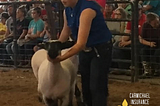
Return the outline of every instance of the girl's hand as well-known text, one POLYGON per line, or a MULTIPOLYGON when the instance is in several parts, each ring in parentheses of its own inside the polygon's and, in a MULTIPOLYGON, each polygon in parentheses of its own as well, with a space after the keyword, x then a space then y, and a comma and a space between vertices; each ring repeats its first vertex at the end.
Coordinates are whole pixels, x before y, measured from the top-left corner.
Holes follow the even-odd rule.
POLYGON ((49 61, 53 63, 58 63, 62 61, 62 59, 60 55, 58 56, 54 59, 52 59, 47 55, 48 62, 49 61))

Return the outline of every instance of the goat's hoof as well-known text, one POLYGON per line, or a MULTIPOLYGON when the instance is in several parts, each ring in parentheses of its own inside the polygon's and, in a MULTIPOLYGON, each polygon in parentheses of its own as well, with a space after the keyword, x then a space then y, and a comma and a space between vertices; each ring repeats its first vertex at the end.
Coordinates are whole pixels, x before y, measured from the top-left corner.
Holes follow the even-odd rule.
POLYGON ((77 106, 87 106, 85 103, 81 102, 77 102, 77 106))
POLYGON ((43 101, 41 97, 39 95, 38 97, 38 101, 42 103, 43 103, 43 101))
POLYGON ((67 105, 70 106, 74 106, 71 104, 67 105))
POLYGON ((78 90, 76 90, 75 93, 76 97, 80 97, 81 96, 81 92, 78 90))

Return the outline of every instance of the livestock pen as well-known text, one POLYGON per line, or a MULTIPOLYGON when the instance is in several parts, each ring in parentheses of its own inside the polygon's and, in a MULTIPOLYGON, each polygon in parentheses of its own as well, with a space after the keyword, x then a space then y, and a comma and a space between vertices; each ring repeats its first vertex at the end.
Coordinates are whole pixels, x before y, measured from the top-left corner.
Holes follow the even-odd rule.
MULTIPOLYGON (((38 98, 37 87, 37 81, 30 67, 30 65, 26 66, 20 65, 17 64, 17 60, 16 58, 12 64, 12 62, 8 64, 1 64, 0 73, 0 106, 44 106, 44 104, 40 102, 39 102, 38 98)), ((133 60, 129 61, 130 62, 132 61, 135 68, 131 68, 134 73, 133 74, 132 79, 131 76, 121 75, 116 75, 110 74, 109 77, 110 78, 109 83, 109 91, 108 106, 127 106, 126 102, 124 102, 125 98, 127 101, 128 105, 136 106, 133 103, 134 98, 130 97, 132 93, 145 93, 149 94, 149 98, 137 98, 137 100, 141 99, 142 100, 146 100, 147 99, 149 102, 149 106, 160 106, 159 100, 160 96, 159 92, 160 90, 160 81, 159 77, 155 77, 148 79, 141 79, 140 80, 138 76, 135 75, 139 72, 138 71, 136 72, 137 68, 138 68, 135 63, 139 63, 134 59, 136 53, 134 51, 132 57, 133 60), (131 83, 131 81, 133 82, 135 83, 131 83)), ((136 24, 137 18, 138 17, 136 11, 137 6, 136 4, 138 0, 136 0, 135 4, 133 4, 133 8, 135 9, 134 14, 135 12, 134 20, 135 24, 134 29, 133 29, 136 34, 137 30, 136 24)), ((60 31, 62 26, 62 17, 59 17, 59 26, 55 29, 57 30, 56 32, 60 31)), ((81 90, 81 82, 80 75, 78 75, 77 78, 78 84, 78 86, 81 90)), ((59 6, 58 15, 62 15, 62 11, 63 7, 59 3, 59 6)), ((7 59, 3 59, 3 60, 8 62, 12 60, 8 57, 7 59)), ((14 5, 19 4, 16 2, 10 2, 8 3, 14 5)), ((20 2, 23 4, 27 4, 28 2, 20 2)), ((76 106, 76 100, 74 100, 74 106, 76 106)), ((143 105, 139 104, 138 106, 145 106, 143 103, 143 105)), ((30 5, 32 3, 37 3, 35 2, 29 2, 30 5)), ((136 49, 135 45, 134 47, 129 48, 131 49, 135 48, 136 49)), ((124 60, 118 60, 120 61, 127 62, 124 60)), ((134 38, 134 36, 132 36, 134 40, 138 38, 134 38)), ((52 2, 47 2, 48 5, 52 2)), ((50 20, 51 25, 53 25, 51 21, 50 20)), ((16 39, 14 40, 15 42, 13 43, 16 43, 16 39)), ((28 56, 30 55, 26 54, 24 55, 28 56)), ((30 61, 29 59, 27 60, 26 58, 26 61, 30 61)), ((42 2, 36 2, 39 3, 44 3, 42 2)), ((131 3, 129 2, 123 2, 126 3, 131 3)), ((16 57, 17 54, 13 55, 16 57)), ((111 68, 113 69, 111 70, 117 70, 115 69, 111 68)), ((118 2, 116 3, 120 3, 122 2, 118 2)), ((109 20, 107 21, 111 21, 113 20, 109 20)), ((125 21, 127 20, 123 20, 121 21, 125 21)), ((8 54, 4 54, 2 55, 6 55, 8 54)), ((129 72, 131 72, 129 68, 129 72)), ((16 31, 15 27, 14 30, 16 31)), ((135 44, 136 40, 135 41, 135 43, 132 44, 135 44)))

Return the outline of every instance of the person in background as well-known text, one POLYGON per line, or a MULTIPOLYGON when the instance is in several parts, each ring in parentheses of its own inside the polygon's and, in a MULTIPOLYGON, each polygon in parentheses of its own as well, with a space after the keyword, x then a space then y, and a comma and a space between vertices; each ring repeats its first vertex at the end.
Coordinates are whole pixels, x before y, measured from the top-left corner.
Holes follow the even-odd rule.
POLYGON ((152 12, 156 14, 160 17, 160 0, 146 0, 148 1, 145 0, 143 4, 143 9, 142 7, 143 13, 144 11, 147 15, 148 12, 152 12))
MULTIPOLYGON (((2 54, 7 54, 7 52, 5 48, 6 48, 6 45, 13 41, 13 16, 12 18, 13 14, 13 9, 12 5, 8 5, 8 15, 10 16, 6 21, 6 23, 7 29, 5 33, 5 37, 2 41, 1 39, 1 45, 0 43, 2 50, 2 54)), ((9 55, 4 55, 2 56, 3 60, 2 58, 3 64, 8 64, 6 65, 10 64, 9 65, 13 64, 13 62, 8 60, 10 59, 9 55)))
MULTIPOLYGON (((127 18, 130 19, 131 19, 131 7, 130 3, 118 3, 118 5, 117 3, 118 7, 120 7, 124 8, 127 14, 127 18)), ((118 1, 129 1, 127 0, 115 0, 118 1)))
MULTIPOLYGON (((131 50, 125 49, 122 48, 127 47, 131 47, 131 36, 125 35, 123 35, 121 41, 116 45, 120 48, 114 49, 113 50, 113 58, 116 59, 121 59, 130 60, 131 58, 131 50)), ((138 27, 138 31, 139 31, 137 36, 139 36, 141 33, 142 27, 146 20, 146 16, 143 12, 142 14, 142 6, 140 5, 138 6, 139 10, 139 18, 138 27)), ((124 69, 128 69, 130 67, 130 63, 128 64, 120 62, 118 64, 118 68, 124 69)), ((131 29, 132 24, 131 22, 127 22, 126 29, 125 28, 125 33, 131 34, 132 28, 131 29)), ((136 41, 139 43, 136 45, 140 46, 139 41, 140 40, 136 41)))
POLYGON ((104 19, 110 19, 114 16, 111 15, 113 15, 114 7, 112 4, 106 4, 103 12, 104 19))
POLYGON ((8 13, 6 12, 2 12, 0 16, 1 16, 0 29, 0 43, 2 39, 2 42, 5 37, 5 34, 7 30, 6 21, 9 17, 8 13))
POLYGON ((141 57, 142 63, 144 70, 144 74, 141 76, 145 77, 148 76, 157 75, 158 71, 157 70, 154 74, 154 70, 158 67, 153 67, 156 65, 154 64, 160 63, 160 61, 154 61, 152 60, 157 60, 156 58, 160 59, 159 58, 159 55, 155 56, 156 51, 160 51, 158 50, 160 47, 160 35, 159 37, 160 29, 160 25, 159 16, 157 14, 153 13, 148 13, 147 15, 147 19, 146 24, 145 22, 142 28, 142 32, 140 36, 139 35, 139 40, 142 45, 144 45, 141 48, 141 57))
MULTIPOLYGON (((41 10, 41 17, 43 20, 43 15, 46 15, 46 12, 44 8, 42 8, 42 4, 34 3, 36 4, 32 4, 31 8, 28 10, 27 15, 26 14, 27 19, 32 20, 33 19, 32 16, 32 12, 34 8, 39 7, 41 10)), ((35 1, 39 1, 41 0, 37 0, 35 1)))
MULTIPOLYGON (((50 40, 51 39, 50 30, 49 26, 48 25, 47 19, 44 19, 44 29, 42 33, 41 32, 40 37, 43 37, 43 42, 46 42, 50 40)), ((35 46, 34 47, 33 49, 34 51, 35 52, 40 49, 37 45, 35 46)))
MULTIPOLYGON (((138 37, 141 33, 143 24, 144 24, 146 20, 146 16, 142 11, 142 6, 140 5, 138 5, 139 13, 139 20, 138 27, 139 31, 138 29, 139 33, 138 31, 139 35, 137 35, 138 37)), ((130 36, 122 36, 122 40, 119 44, 120 47, 124 47, 131 44, 130 36)), ((127 24, 125 33, 131 33, 131 22, 128 22, 127 24)))
MULTIPOLYGON (((114 11, 114 18, 118 20, 126 20, 127 18, 127 14, 125 10, 123 9, 125 8, 119 7, 114 11)), ((113 52, 113 59, 114 57, 115 59, 114 54, 115 56, 114 51, 117 51, 114 49, 118 49, 118 45, 122 38, 122 35, 113 35, 113 42, 114 40, 113 47, 114 45, 113 52)), ((124 33, 125 31, 126 26, 127 22, 125 22, 121 21, 120 23, 119 21, 120 25, 119 28, 119 33, 124 33)), ((124 74, 122 71, 113 70, 112 69, 111 74, 124 74)), ((112 68, 117 68, 120 63, 118 62, 114 62, 113 60, 112 64, 112 68)), ((118 22, 115 22, 117 23, 118 23, 118 22)), ((119 24, 116 24, 118 25, 119 25, 119 24)))
POLYGON ((35 40, 35 44, 37 42, 41 42, 42 41, 42 37, 41 39, 40 35, 44 28, 44 23, 42 19, 41 18, 41 8, 39 7, 37 7, 33 9, 32 12, 32 17, 33 19, 29 24, 27 35, 25 37, 26 40, 30 40, 31 41, 35 40))
MULTIPOLYGON (((17 20, 16 23, 17 26, 16 27, 17 30, 16 33, 17 31, 16 36, 15 34, 17 40, 19 40, 24 39, 26 34, 27 34, 29 22, 30 21, 25 18, 27 11, 26 12, 26 7, 22 5, 23 6, 18 7, 16 15, 17 20)), ((15 43, 13 42, 9 43, 6 47, 6 49, 8 53, 9 54, 11 59, 14 61, 14 59, 13 54, 15 53, 23 55, 22 54, 24 55, 23 50, 24 52, 24 47, 21 47, 22 50, 20 52, 20 47, 13 44, 15 43), (17 49, 16 50, 14 49, 15 47, 16 46, 17 49)), ((23 56, 19 56, 18 60, 19 59, 20 60, 24 60, 24 58, 22 59, 23 58, 19 58, 23 56)))
MULTIPOLYGON (((7 32, 6 30, 5 37, 13 36, 13 9, 12 5, 9 5, 8 8, 8 13, 10 17, 6 20, 7 32)), ((11 41, 7 41, 10 42, 14 39, 9 40, 11 41)))
MULTIPOLYGON (((7 10, 7 5, 0 5, 0 13, 8 11, 7 10)), ((0 2, 7 2, 7 0, 0 0, 0 2)))
POLYGON ((96 1, 102 8, 102 10, 104 10, 106 2, 106 0, 96 0, 96 1))
POLYGON ((0 28, 0 43, 3 43, 1 44, 0 45, 0 64, 3 64, 4 62, 3 58, 4 60, 3 52, 4 54, 4 47, 3 42, 5 38, 5 34, 7 30, 6 21, 9 17, 8 13, 6 12, 2 12, 0 16, 1 17, 0 28))
MULTIPOLYGON (((39 35, 43 32, 44 28, 44 23, 42 19, 41 18, 41 8, 39 7, 37 7, 33 9, 32 12, 32 16, 33 20, 29 23, 27 35, 25 35, 25 41, 24 46, 25 50, 25 54, 28 54, 25 56, 28 61, 30 62, 31 55, 35 54, 34 53, 33 49, 35 45, 37 45, 39 43, 43 42, 43 37, 42 37, 39 35)), ((30 64, 31 63, 27 64, 30 65, 30 64)))
MULTIPOLYGON (((142 5, 143 5, 144 0, 139 0, 139 4, 142 5)), ((135 0, 131 1, 133 2, 135 0)))
MULTIPOLYGON (((125 10, 121 7, 117 8, 114 12, 114 16, 115 14, 114 18, 117 19, 122 20, 126 20, 127 18, 127 14, 125 10)), ((124 33, 125 31, 126 26, 126 22, 120 22, 120 33, 124 33)), ((113 45, 115 45, 116 47, 117 42, 121 41, 122 35, 115 35, 114 38, 115 41, 113 45)))

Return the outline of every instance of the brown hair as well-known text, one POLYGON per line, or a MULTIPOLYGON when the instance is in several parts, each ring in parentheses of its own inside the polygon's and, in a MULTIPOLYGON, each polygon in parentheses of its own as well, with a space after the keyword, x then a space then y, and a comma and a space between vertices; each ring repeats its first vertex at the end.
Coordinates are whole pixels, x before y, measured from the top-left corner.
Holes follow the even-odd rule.
POLYGON ((123 9, 125 8, 119 7, 114 11, 120 11, 122 17, 120 18, 123 19, 127 19, 127 14, 125 10, 123 9))
POLYGON ((159 16, 157 14, 150 12, 147 14, 146 21, 149 23, 157 18, 159 18, 159 16))
POLYGON ((40 7, 36 7, 32 10, 35 11, 39 14, 40 17, 41 15, 41 8, 40 7))
POLYGON ((26 6, 23 5, 17 8, 19 9, 23 14, 24 12, 24 17, 25 17, 27 13, 26 6))
POLYGON ((2 18, 2 17, 6 19, 6 21, 9 17, 8 13, 7 12, 3 12, 0 14, 1 18, 2 18))

